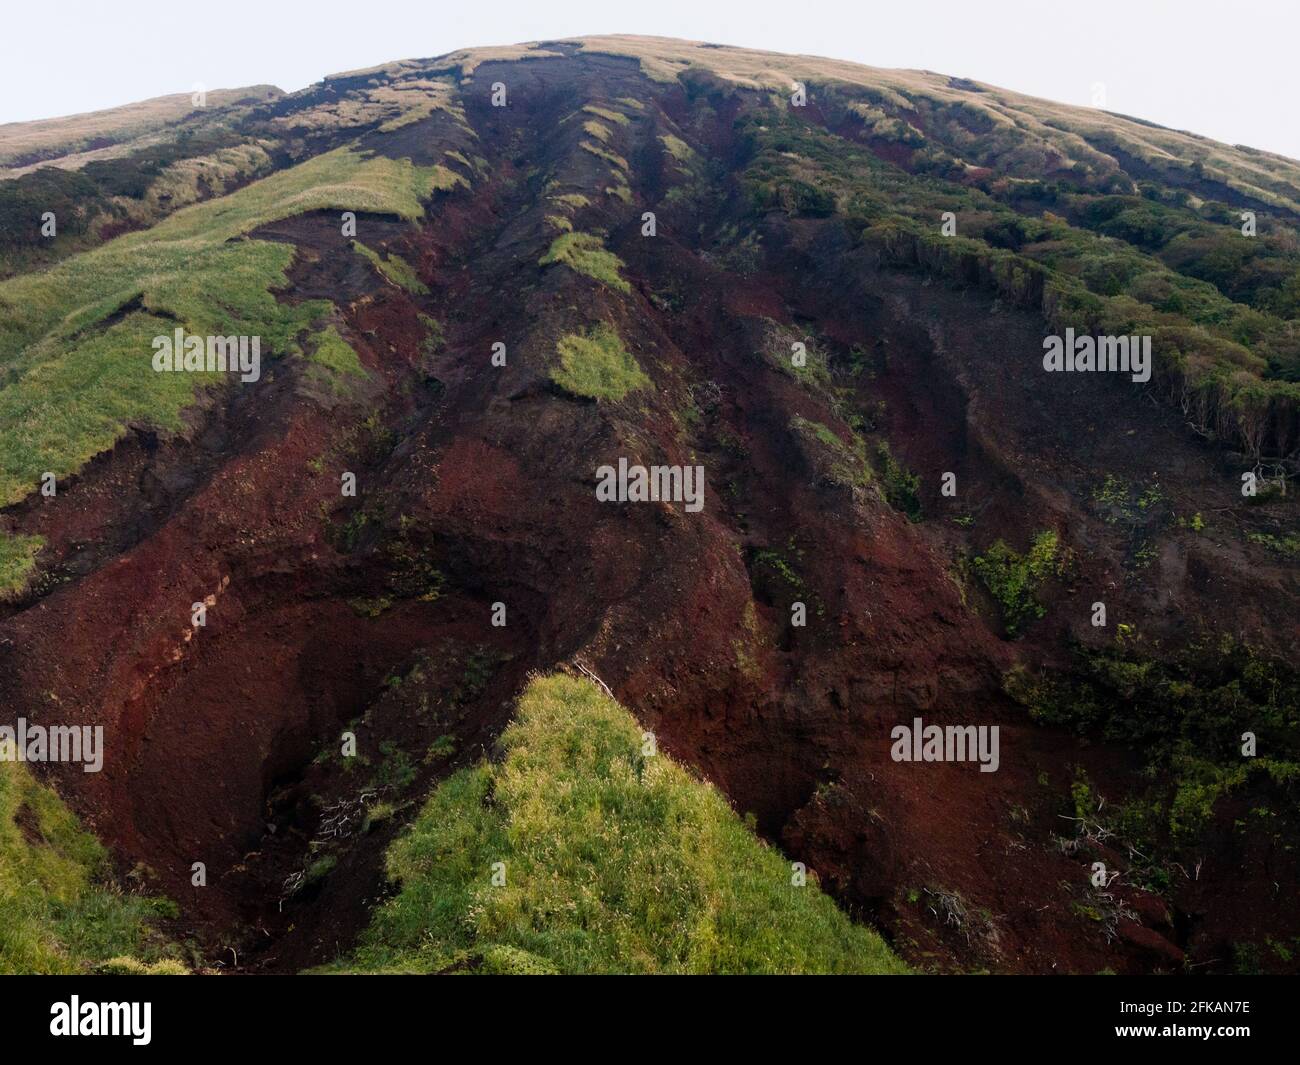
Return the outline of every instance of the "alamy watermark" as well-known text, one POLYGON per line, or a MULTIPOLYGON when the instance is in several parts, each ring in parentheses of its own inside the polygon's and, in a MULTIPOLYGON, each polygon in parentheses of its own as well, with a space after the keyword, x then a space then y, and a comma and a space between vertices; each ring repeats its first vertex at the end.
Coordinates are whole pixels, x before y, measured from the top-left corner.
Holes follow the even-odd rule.
POLYGON ((1044 338, 1043 369, 1049 372, 1079 372, 1102 371, 1131 373, 1133 382, 1144 383, 1150 380, 1152 365, 1151 335, 1115 336, 1076 336, 1074 328, 1067 328, 1064 337, 1055 335, 1044 338))
POLYGON ((104 756, 103 726, 53 726, 29 725, 25 718, 18 718, 15 726, 0 725, 0 761, 35 762, 83 762, 83 772, 96 773, 102 770, 104 756))
POLYGON ((142 1046, 151 1043, 151 1002, 82 1002, 79 996, 73 994, 68 1001, 56 1001, 50 1006, 51 1018, 49 1029, 51 1036, 94 1036, 131 1037, 133 1045, 142 1046))
POLYGON ((704 466, 655 466, 629 465, 627 458, 621 457, 617 467, 603 465, 597 468, 596 498, 600 501, 627 502, 659 501, 684 503, 685 512, 697 513, 704 508, 704 466))
POLYGON ((973 725, 957 726, 924 725, 922 718, 916 717, 911 725, 897 725, 891 731, 891 758, 897 762, 979 762, 981 773, 996 772, 1000 765, 999 743, 1000 726, 973 725))
POLYGON ((260 377, 260 336, 208 336, 186 335, 183 328, 177 327, 172 336, 158 335, 151 343, 155 353, 152 362, 155 372, 238 372, 243 383, 256 382, 260 377))

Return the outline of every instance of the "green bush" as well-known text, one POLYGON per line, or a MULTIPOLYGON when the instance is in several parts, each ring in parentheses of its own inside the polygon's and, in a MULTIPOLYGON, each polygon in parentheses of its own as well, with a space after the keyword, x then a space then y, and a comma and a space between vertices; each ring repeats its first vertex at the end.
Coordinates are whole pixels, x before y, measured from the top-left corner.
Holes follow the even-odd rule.
POLYGON ((1022 556, 1001 540, 996 541, 983 556, 977 556, 972 561, 974 571, 999 605, 1007 636, 1015 636, 1029 623, 1043 616, 1046 610, 1034 594, 1043 581, 1057 572, 1058 536, 1054 531, 1046 530, 1035 537, 1028 552, 1022 556))
POLYGON ((1205 827, 1219 798, 1251 784, 1277 789, 1285 797, 1277 808, 1292 820, 1300 783, 1300 676, 1287 664, 1263 656, 1231 638, 1197 640, 1167 657, 1156 658, 1126 625, 1113 645, 1102 649, 1075 648, 1073 666, 1068 672, 1014 670, 1007 678, 1007 691, 1027 707, 1034 720, 1088 737, 1123 743, 1143 755, 1150 779, 1168 781, 1148 798, 1174 840, 1186 840, 1205 827), (1242 757, 1243 733, 1256 735, 1257 757, 1242 757))
POLYGON ((880 474, 882 486, 887 501, 895 509, 906 515, 911 522, 919 522, 923 516, 918 494, 920 485, 920 477, 910 472, 897 461, 886 442, 882 441, 877 448, 877 453, 880 463, 880 474))

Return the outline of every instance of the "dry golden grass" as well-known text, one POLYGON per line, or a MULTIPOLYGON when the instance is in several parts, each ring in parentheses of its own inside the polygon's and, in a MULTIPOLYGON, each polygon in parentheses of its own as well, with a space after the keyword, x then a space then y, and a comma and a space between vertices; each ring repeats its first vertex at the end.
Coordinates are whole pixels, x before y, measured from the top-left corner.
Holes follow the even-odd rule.
POLYGON ((142 226, 151 224, 168 213, 206 198, 220 196, 250 178, 267 174, 274 168, 267 148, 272 145, 249 142, 202 156, 179 160, 166 168, 150 186, 141 202, 122 196, 117 201, 134 223, 142 226))
MULTIPOLYGON (((12 169, 6 170, 14 161, 37 153, 46 158, 46 163, 74 168, 92 160, 122 153, 124 146, 157 133, 196 110, 189 93, 165 96, 104 110, 58 118, 0 125, 0 177, 16 176, 12 169), (92 149, 88 147, 98 140, 110 140, 114 145, 92 149)), ((211 90, 207 93, 206 108, 222 107, 250 97, 266 101, 284 95, 277 87, 264 85, 235 89, 211 90)))
MULTIPOLYGON (((434 79, 418 76, 408 76, 403 80, 384 80, 392 75, 378 68, 368 87, 350 90, 347 97, 293 112, 271 122, 278 129, 293 133, 345 132, 379 124, 380 132, 391 132, 429 117, 437 111, 445 111, 467 130, 463 110, 456 100, 454 87, 449 79, 434 79)), ((390 64, 391 69, 406 73, 403 64, 390 64)), ((333 77, 347 77, 355 75, 337 75, 333 77)))

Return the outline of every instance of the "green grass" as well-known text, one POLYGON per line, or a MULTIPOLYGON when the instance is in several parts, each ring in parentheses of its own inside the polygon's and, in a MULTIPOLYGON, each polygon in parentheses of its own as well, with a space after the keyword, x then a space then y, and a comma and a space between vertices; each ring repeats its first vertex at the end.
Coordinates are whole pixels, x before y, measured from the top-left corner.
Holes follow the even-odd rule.
POLYGON ((519 700, 517 720, 503 733, 504 762, 465 768, 439 786, 409 830, 389 850, 388 869, 400 892, 378 910, 355 955, 330 966, 328 971, 638 973, 904 973, 906 969, 871 929, 852 923, 814 884, 792 887, 790 862, 752 835, 719 793, 665 756, 643 757, 641 728, 630 714, 588 682, 558 675, 532 681, 519 700), (492 886, 493 863, 505 863, 505 886, 492 886))
POLYGON ((327 381, 335 394, 347 394, 356 381, 351 379, 363 379, 368 375, 356 352, 339 333, 333 325, 314 335, 314 343, 309 356, 314 374, 327 381))
POLYGON ((13 536, 0 534, 0 602, 19 594, 25 589, 35 566, 36 557, 45 541, 41 536, 13 536))
POLYGON ((147 231, 129 234, 37 273, 0 282, 0 506, 22 500, 46 470, 65 476, 114 444, 132 423, 180 432, 182 410, 221 375, 153 372, 151 339, 180 325, 190 334, 260 336, 263 363, 299 350, 296 338, 330 308, 324 300, 282 305, 270 290, 289 284, 285 274, 294 253, 291 245, 238 239, 260 225, 307 211, 331 208, 419 217, 437 168, 416 168, 409 161, 365 157, 342 148, 261 180, 222 198, 182 209, 147 231), (104 319, 121 311, 121 319, 105 327, 104 319))
POLYGON ((398 286, 415 295, 425 295, 430 290, 419 279, 414 269, 401 257, 393 253, 388 253, 386 258, 359 241, 353 240, 352 247, 367 258, 383 277, 398 286))
POLYGON ((631 291, 630 284, 618 273, 624 264, 618 257, 605 249, 600 238, 592 234, 577 232, 563 233, 553 241, 548 251, 539 261, 539 265, 562 264, 578 272, 610 286, 620 292, 627 293, 631 291))
POLYGON ((618 400, 634 390, 651 387, 651 382, 633 357, 624 347, 616 331, 602 322, 584 335, 571 334, 561 337, 557 344, 560 363, 550 371, 552 380, 571 393, 588 398, 618 400))
POLYGON ((24 764, 0 760, 0 974, 71 974, 94 971, 185 972, 183 965, 167 955, 167 946, 150 926, 151 919, 175 910, 168 901, 121 893, 110 883, 108 857, 100 843, 81 829, 74 815, 52 790, 36 781, 24 764))

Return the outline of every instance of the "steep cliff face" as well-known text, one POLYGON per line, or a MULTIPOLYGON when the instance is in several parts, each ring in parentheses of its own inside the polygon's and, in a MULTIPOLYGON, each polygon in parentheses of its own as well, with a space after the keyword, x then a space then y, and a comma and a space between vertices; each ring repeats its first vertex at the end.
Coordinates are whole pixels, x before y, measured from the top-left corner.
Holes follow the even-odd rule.
POLYGON ((128 155, 74 172, 94 217, 44 246, 22 227, 28 205, 68 178, 43 170, 0 184, 10 279, 0 283, 0 456, 7 603, 0 607, 0 694, 11 717, 105 726, 104 772, 57 766, 51 778, 119 858, 176 901, 212 957, 234 945, 241 965, 273 969, 325 962, 349 947, 383 887, 382 852, 432 783, 490 750, 528 673, 578 663, 600 676, 664 748, 715 782, 758 830, 917 966, 1005 971, 1290 968, 1296 916, 1297 609, 1296 384, 1300 358, 1300 164, 951 79, 677 42, 615 37, 462 53, 338 76, 302 93, 206 112, 160 156, 128 155), (1043 336, 1065 331, 1154 338, 1150 375, 1044 372, 1043 336), (261 336, 258 378, 154 371, 154 337, 261 336), (894 728, 922 724, 998 729, 997 762, 899 760, 894 728), (701 471, 702 504, 601 500, 598 486, 619 464, 701 471), (339 757, 342 732, 356 734, 359 759, 339 757))

